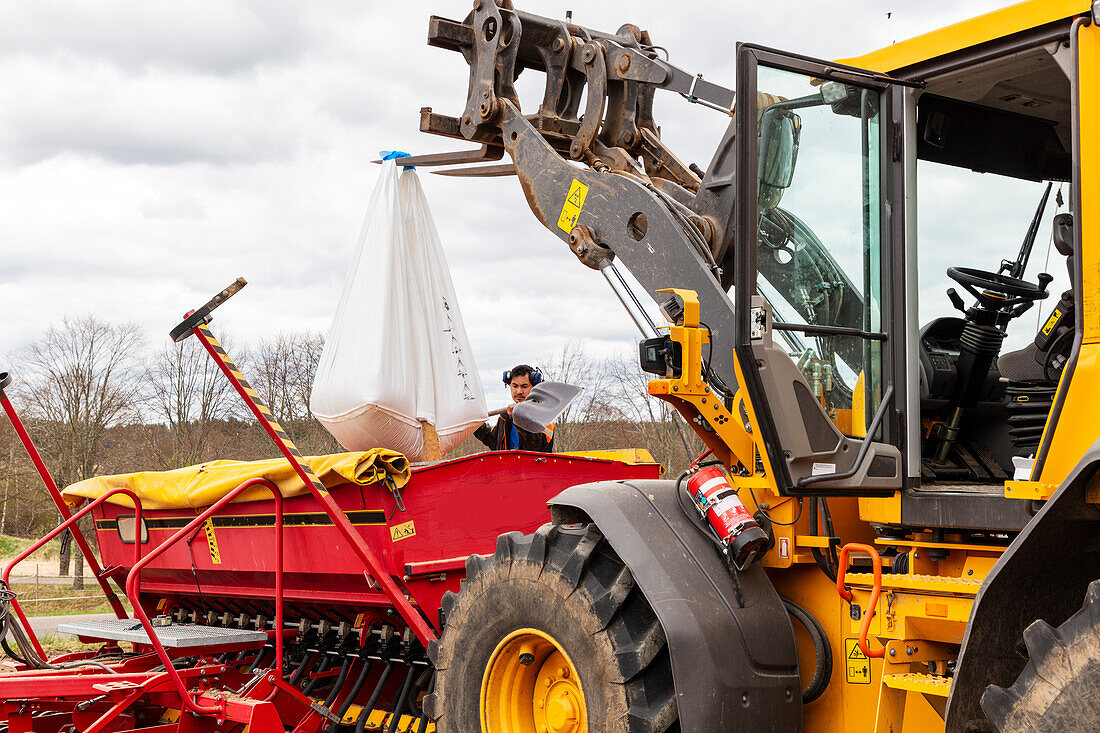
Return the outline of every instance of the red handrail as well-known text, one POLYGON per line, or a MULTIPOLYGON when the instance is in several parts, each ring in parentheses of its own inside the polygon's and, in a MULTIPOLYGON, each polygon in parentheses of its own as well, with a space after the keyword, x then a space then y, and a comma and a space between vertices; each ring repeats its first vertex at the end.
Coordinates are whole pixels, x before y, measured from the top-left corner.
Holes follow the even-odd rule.
MULTIPOLYGON (((2 387, 0 387, 0 406, 2 406, 63 519, 71 518, 71 513, 58 488, 19 417, 12 406, 2 387)), ((128 617, 121 602, 109 585, 106 578, 102 577, 102 570, 96 557, 78 527, 73 527, 72 532, 74 540, 102 589, 117 618, 122 619, 128 617)))
MULTIPOLYGON (((114 488, 94 500, 64 521, 49 533, 26 549, 4 568, 2 579, 5 587, 10 587, 9 576, 14 567, 49 541, 73 525, 86 514, 113 495, 122 494, 130 497, 135 507, 134 563, 139 563, 141 558, 142 518, 142 509, 140 500, 134 492, 126 488, 114 488)), ((16 597, 12 597, 11 603, 36 650, 40 657, 46 659, 46 654, 29 623, 16 597)), ((119 618, 126 618, 125 613, 119 618)))
POLYGON ((871 620, 875 614, 882 585, 882 561, 877 549, 872 546, 858 543, 850 543, 843 546, 839 556, 837 580, 837 591, 841 598, 850 603, 853 598, 851 593, 845 586, 845 578, 849 555, 852 550, 862 552, 870 556, 872 561, 874 580, 867 610, 863 617, 858 640, 859 649, 868 657, 878 658, 885 656, 885 649, 871 650, 868 645, 868 637, 871 620))
POLYGON ((184 706, 193 713, 222 715, 227 707, 223 699, 216 708, 197 705, 192 699, 140 604, 138 596, 140 574, 143 568, 159 556, 171 546, 188 535, 244 491, 254 486, 263 485, 271 491, 275 504, 276 553, 275 612, 275 660, 278 679, 283 677, 283 498, 277 486, 266 478, 253 478, 242 483, 197 516, 188 524, 137 561, 127 575, 126 592, 133 606, 135 616, 141 623, 182 700, 184 706))

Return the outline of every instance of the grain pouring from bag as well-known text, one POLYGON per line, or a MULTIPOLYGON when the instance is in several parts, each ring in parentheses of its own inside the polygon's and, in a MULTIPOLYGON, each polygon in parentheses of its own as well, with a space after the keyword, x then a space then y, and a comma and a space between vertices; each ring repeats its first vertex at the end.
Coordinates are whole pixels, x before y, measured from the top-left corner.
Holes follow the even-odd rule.
POLYGON ((474 357, 463 323, 441 243, 415 170, 402 171, 395 160, 384 162, 366 214, 359 240, 319 363, 311 395, 311 409, 314 415, 348 451, 382 447, 400 451, 413 460, 441 457, 469 436, 486 418, 485 400, 474 357))

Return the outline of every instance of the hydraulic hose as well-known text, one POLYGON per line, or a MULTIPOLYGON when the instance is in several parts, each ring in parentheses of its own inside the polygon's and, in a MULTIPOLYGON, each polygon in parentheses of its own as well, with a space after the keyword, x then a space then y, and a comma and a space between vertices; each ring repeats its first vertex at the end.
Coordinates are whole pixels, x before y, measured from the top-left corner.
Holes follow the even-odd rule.
POLYGON ((260 648, 255 658, 249 668, 248 673, 255 673, 265 658, 269 647, 265 646, 260 648))
MULTIPOLYGON (((809 535, 814 536, 819 536, 818 519, 819 507, 822 511, 822 516, 827 518, 825 524, 828 537, 833 537, 831 517, 826 503, 817 497, 808 499, 810 503, 809 528, 809 535)), ((836 581, 837 571, 831 560, 831 549, 829 559, 824 555, 820 548, 812 547, 811 552, 817 565, 832 582, 836 581)))
POLYGON ((784 598, 782 600, 790 615, 797 619, 806 629, 814 644, 815 650, 815 663, 814 674, 808 685, 802 692, 802 704, 807 704, 819 698, 827 690, 833 667, 832 651, 824 629, 818 620, 806 610, 792 601, 784 598))
POLYGON ((8 656, 22 664, 29 667, 35 666, 30 663, 30 662, 23 658, 13 650, 8 643, 6 638, 0 640, 0 645, 8 656))
POLYGON ((308 667, 316 658, 316 653, 306 653, 304 656, 302 661, 289 680, 289 684, 292 686, 296 686, 306 671, 308 667))
POLYGON ((386 733, 396 733, 401 717, 403 713, 417 672, 416 668, 410 665, 409 671, 394 705, 389 724, 386 729, 386 733))
POLYGON ((363 707, 357 720, 355 730, 356 733, 363 733, 370 714, 381 695, 384 688, 394 668, 394 661, 389 661, 384 669, 372 694, 368 701, 363 707))
MULTIPOLYGON (((370 660, 364 659, 362 668, 359 675, 354 682, 345 699, 336 714, 341 720, 345 716, 365 683, 373 666, 370 660)), ((335 726, 331 726, 330 729, 335 730, 335 726)))
MULTIPOLYGON (((324 656, 317 670, 317 674, 321 674, 327 671, 331 665, 332 658, 326 653, 322 652, 324 656)), ((302 693, 308 696, 314 689, 320 685, 321 681, 326 678, 318 677, 314 677, 306 686, 302 693)))
POLYGON ((350 668, 355 658, 347 656, 342 664, 336 680, 330 693, 323 703, 326 708, 330 707, 337 697, 347 677, 350 668))

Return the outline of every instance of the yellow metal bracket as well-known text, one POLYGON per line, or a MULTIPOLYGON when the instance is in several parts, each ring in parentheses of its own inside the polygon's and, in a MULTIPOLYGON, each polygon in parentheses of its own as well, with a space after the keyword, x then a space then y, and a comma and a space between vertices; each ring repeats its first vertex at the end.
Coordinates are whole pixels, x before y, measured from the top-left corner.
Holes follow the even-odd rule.
POLYGON ((756 465, 753 437, 739 416, 745 401, 743 393, 739 390, 734 397, 733 413, 727 409, 722 398, 713 392, 702 376, 702 346, 710 343, 709 329, 701 326, 698 294, 692 290, 671 288, 657 291, 673 293, 683 300, 684 309, 681 325, 670 325, 670 339, 681 346, 681 372, 679 377, 651 380, 648 384, 648 393, 671 403, 681 412, 707 445, 721 459, 729 458, 730 464, 737 462, 751 469, 756 465), (696 413, 711 430, 695 422, 692 412, 696 413), (684 410, 685 403, 695 410, 684 410))
POLYGON ((1057 489, 1057 485, 1034 481, 1019 481, 1011 480, 1005 482, 1005 497, 1012 499, 1025 499, 1046 500, 1050 498, 1057 489))

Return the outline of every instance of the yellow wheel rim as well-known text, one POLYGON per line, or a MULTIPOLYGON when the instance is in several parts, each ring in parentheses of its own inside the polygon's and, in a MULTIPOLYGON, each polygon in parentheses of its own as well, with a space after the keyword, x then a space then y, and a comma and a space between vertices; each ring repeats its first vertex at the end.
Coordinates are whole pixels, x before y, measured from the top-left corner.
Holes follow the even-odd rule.
POLYGON ((499 643, 490 658, 483 675, 480 706, 482 730, 486 733, 588 733, 587 714, 583 690, 575 665, 554 638, 536 629, 526 628, 512 632, 499 643))

